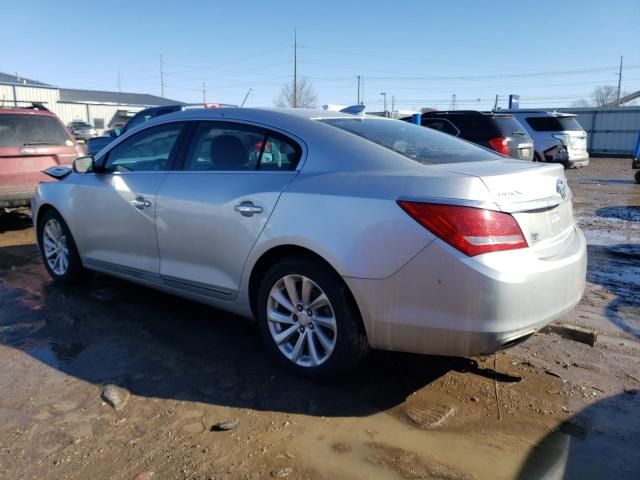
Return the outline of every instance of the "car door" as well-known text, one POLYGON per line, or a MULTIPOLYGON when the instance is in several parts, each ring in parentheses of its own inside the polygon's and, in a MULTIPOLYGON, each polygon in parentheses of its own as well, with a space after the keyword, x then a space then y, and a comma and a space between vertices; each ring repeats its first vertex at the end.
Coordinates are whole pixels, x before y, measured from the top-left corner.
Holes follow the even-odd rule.
POLYGON ((158 194, 157 233, 161 260, 160 269, 162 280, 170 286, 209 297, 225 300, 233 299, 237 293, 244 264, 253 246, 266 224, 281 193, 297 174, 296 167, 302 155, 302 148, 297 142, 279 133, 241 123, 224 121, 202 121, 195 125, 182 159, 182 170, 169 173, 158 194))
POLYGON ((86 265, 93 268, 144 278, 159 277, 159 259, 156 232, 156 194, 172 166, 184 123, 169 123, 145 129, 122 141, 97 160, 97 172, 83 175, 80 185, 73 191, 74 199, 76 224, 81 226, 74 234, 86 265))

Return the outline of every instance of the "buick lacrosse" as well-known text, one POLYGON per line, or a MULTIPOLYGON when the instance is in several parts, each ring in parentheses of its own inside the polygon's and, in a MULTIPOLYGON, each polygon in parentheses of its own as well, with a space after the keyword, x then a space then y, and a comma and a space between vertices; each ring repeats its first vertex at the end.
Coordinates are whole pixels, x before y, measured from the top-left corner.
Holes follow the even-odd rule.
POLYGON ((311 377, 327 377, 353 367, 372 348, 441 355, 466 356, 490 353, 522 341, 578 304, 585 286, 586 242, 572 215, 571 193, 561 165, 545 165, 511 159, 432 129, 390 119, 328 111, 224 108, 212 110, 189 110, 157 118, 127 132, 93 157, 81 157, 70 167, 55 167, 45 172, 59 180, 39 185, 31 207, 45 267, 56 282, 74 282, 91 270, 106 273, 255 319, 270 353, 289 368, 311 377))

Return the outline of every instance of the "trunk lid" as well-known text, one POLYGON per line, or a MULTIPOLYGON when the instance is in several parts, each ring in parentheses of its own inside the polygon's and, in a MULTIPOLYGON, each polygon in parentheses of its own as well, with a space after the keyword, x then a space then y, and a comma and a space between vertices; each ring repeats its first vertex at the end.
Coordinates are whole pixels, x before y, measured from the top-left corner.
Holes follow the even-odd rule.
POLYGON ((0 190, 4 193, 30 191, 41 181, 51 181, 51 178, 41 173, 41 171, 54 166, 71 164, 78 154, 74 147, 62 146, 40 146, 34 147, 27 146, 23 147, 0 147, 0 190))
POLYGON ((504 159, 488 162, 465 163, 445 165, 448 171, 478 177, 486 186, 500 210, 512 214, 519 224, 530 248, 540 258, 548 258, 560 254, 571 241, 575 232, 575 221, 573 215, 571 199, 572 195, 567 183, 562 165, 542 165, 504 159))

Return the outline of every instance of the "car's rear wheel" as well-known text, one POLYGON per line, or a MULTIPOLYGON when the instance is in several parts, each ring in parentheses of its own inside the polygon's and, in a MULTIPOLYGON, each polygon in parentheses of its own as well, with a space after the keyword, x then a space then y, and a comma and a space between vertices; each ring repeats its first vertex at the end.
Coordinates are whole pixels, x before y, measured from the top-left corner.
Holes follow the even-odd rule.
POLYGON ((257 314, 260 330, 268 349, 277 360, 296 373, 313 378, 325 378, 340 374, 354 367, 365 355, 368 349, 366 335, 357 309, 345 283, 332 269, 319 260, 304 258, 293 258, 278 262, 265 274, 259 288, 257 300, 257 314))
POLYGON ((635 179, 636 183, 640 184, 640 170, 638 170, 635 174, 635 179))
POLYGON ((536 162, 542 162, 541 158, 540 157, 537 153, 534 153, 534 156, 533 161, 536 162))
POLYGON ((67 225, 59 213, 54 210, 49 210, 43 214, 39 222, 38 234, 38 238, 44 265, 50 275, 55 281, 63 283, 73 283, 85 277, 86 271, 83 267, 73 238, 67 225))

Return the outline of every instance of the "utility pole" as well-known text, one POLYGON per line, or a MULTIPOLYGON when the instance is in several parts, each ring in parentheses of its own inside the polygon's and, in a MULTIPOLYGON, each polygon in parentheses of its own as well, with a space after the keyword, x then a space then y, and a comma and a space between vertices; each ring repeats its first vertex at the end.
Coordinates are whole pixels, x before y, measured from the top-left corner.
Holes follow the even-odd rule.
POLYGON ((380 95, 382 95, 384 98, 384 108, 385 118, 387 115, 387 92, 381 92, 380 95))
POLYGON ((357 77, 357 104, 360 105, 360 92, 361 78, 359 74, 357 77))
POLYGON ((393 117, 393 113, 395 109, 395 96, 392 95, 391 106, 391 117, 393 117))
POLYGON ((160 55, 160 79, 161 93, 161 97, 164 97, 164 80, 163 63, 164 63, 163 59, 163 55, 160 55))
POLYGON ((119 67, 118 70, 118 79, 117 77, 118 83, 118 92, 122 92, 121 85, 121 72, 119 67))
POLYGON ((297 30, 298 29, 294 28, 294 65, 293 88, 293 107, 296 108, 298 107, 298 101, 297 78, 297 30))
POLYGON ((623 61, 623 56, 620 56, 620 64, 618 77, 617 97, 616 102, 616 106, 620 106, 621 88, 622 73, 623 61))
POLYGON ((497 94, 496 93, 495 99, 494 106, 493 110, 496 111, 498 106, 499 95, 497 94))
POLYGON ((449 109, 454 112, 457 106, 456 94, 453 94, 451 100, 450 104, 450 108, 449 109))
POLYGON ((206 85, 204 80, 203 79, 202 86, 202 92, 203 104, 206 104, 206 85))
POLYGON ((364 77, 362 77, 361 80, 361 105, 364 105, 365 101, 364 86, 364 77))

